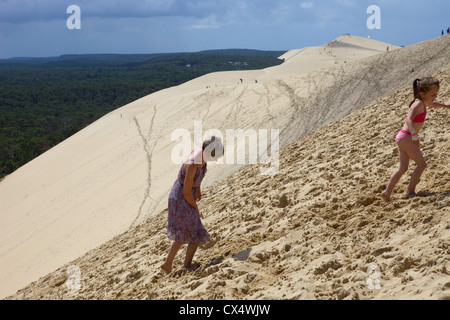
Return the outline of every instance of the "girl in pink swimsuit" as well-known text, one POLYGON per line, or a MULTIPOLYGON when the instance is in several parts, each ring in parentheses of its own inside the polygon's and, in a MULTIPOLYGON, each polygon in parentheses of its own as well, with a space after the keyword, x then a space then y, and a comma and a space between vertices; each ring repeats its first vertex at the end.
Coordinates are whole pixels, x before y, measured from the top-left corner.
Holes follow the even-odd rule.
POLYGON ((422 174, 427 166, 426 162, 420 149, 419 136, 418 134, 423 127, 427 113, 427 108, 450 108, 450 105, 441 104, 434 101, 437 97, 440 86, 439 80, 430 77, 420 79, 416 79, 413 84, 414 96, 414 100, 410 105, 409 111, 402 129, 396 136, 396 141, 399 151, 400 166, 392 175, 384 192, 380 196, 387 202, 389 202, 393 190, 395 186, 399 181, 403 174, 407 172, 410 159, 414 160, 417 166, 411 177, 410 183, 405 197, 408 198, 416 195, 415 190, 422 174))

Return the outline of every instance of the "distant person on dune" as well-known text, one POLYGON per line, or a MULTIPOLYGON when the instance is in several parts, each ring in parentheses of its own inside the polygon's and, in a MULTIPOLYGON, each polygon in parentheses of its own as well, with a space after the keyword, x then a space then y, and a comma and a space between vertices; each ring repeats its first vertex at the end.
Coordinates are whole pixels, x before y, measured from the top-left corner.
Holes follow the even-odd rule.
POLYGON ((161 269, 168 274, 171 272, 173 261, 177 253, 183 244, 188 244, 186 255, 184 262, 184 268, 191 268, 193 257, 199 245, 210 241, 210 237, 208 233, 205 229, 201 221, 202 217, 197 206, 197 202, 201 200, 201 196, 200 185, 206 173, 208 161, 214 161, 223 156, 223 145, 220 139, 214 136, 203 142, 202 149, 198 148, 192 151, 190 155, 180 168, 177 179, 174 184, 169 195, 168 204, 168 221, 167 234, 169 239, 173 240, 171 247, 165 262, 161 265, 161 269))
POLYGON ((427 164, 420 149, 419 131, 423 128, 427 113, 427 108, 450 108, 450 105, 441 104, 434 101, 437 97, 440 86, 439 80, 430 77, 420 79, 416 79, 413 84, 414 97, 414 101, 410 104, 410 108, 403 127, 396 137, 396 141, 399 151, 400 166, 392 175, 384 192, 380 195, 386 202, 390 201, 391 194, 395 186, 399 181, 403 174, 407 172, 410 159, 414 160, 417 166, 411 177, 410 183, 406 193, 405 199, 416 196, 415 190, 416 186, 419 183, 422 173, 426 170, 427 164))

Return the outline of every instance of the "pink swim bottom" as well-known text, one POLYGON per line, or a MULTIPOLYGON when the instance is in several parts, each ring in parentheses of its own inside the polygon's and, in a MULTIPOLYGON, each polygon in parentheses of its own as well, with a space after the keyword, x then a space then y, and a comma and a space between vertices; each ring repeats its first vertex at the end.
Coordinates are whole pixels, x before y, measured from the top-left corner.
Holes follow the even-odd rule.
POLYGON ((411 134, 411 133, 407 131, 403 130, 401 130, 397 135, 395 140, 398 145, 400 141, 405 138, 412 135, 411 134))

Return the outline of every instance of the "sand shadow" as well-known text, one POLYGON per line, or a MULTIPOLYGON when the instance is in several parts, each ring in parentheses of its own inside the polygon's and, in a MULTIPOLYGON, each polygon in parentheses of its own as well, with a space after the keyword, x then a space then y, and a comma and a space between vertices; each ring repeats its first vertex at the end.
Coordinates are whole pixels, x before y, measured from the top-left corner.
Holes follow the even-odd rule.
POLYGON ((246 261, 249 256, 252 249, 250 248, 245 250, 244 250, 237 253, 232 256, 233 258, 242 261, 246 261))
POLYGON ((211 260, 211 262, 210 262, 204 266, 204 270, 205 269, 212 266, 217 265, 223 262, 224 258, 223 256, 219 256, 221 257, 216 257, 211 260))
POLYGON ((448 197, 450 197, 450 191, 448 191, 446 192, 441 194, 439 198, 438 197, 438 201, 442 200, 448 197))
POLYGON ((437 195, 437 193, 435 192, 427 192, 422 191, 418 192, 415 196, 415 197, 419 197, 423 198, 430 197, 437 195))
POLYGON ((437 201, 440 201, 450 196, 450 191, 442 193, 432 192, 427 192, 421 191, 413 195, 408 196, 407 198, 402 198, 405 200, 415 198, 427 198, 435 196, 439 196, 438 197, 437 201))

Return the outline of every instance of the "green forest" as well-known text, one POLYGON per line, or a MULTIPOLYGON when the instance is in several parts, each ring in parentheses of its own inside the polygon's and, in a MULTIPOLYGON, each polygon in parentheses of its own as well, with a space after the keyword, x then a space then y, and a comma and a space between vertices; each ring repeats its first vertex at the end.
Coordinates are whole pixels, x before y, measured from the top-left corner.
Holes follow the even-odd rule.
POLYGON ((220 71, 260 69, 281 64, 283 60, 277 59, 286 51, 230 50, 216 50, 193 53, 187 53, 128 55, 100 54, 76 55, 68 55, 46 58, 19 58, 0 60, 0 180, 23 165, 111 111, 115 109, 156 91, 183 83, 208 73, 220 71))

